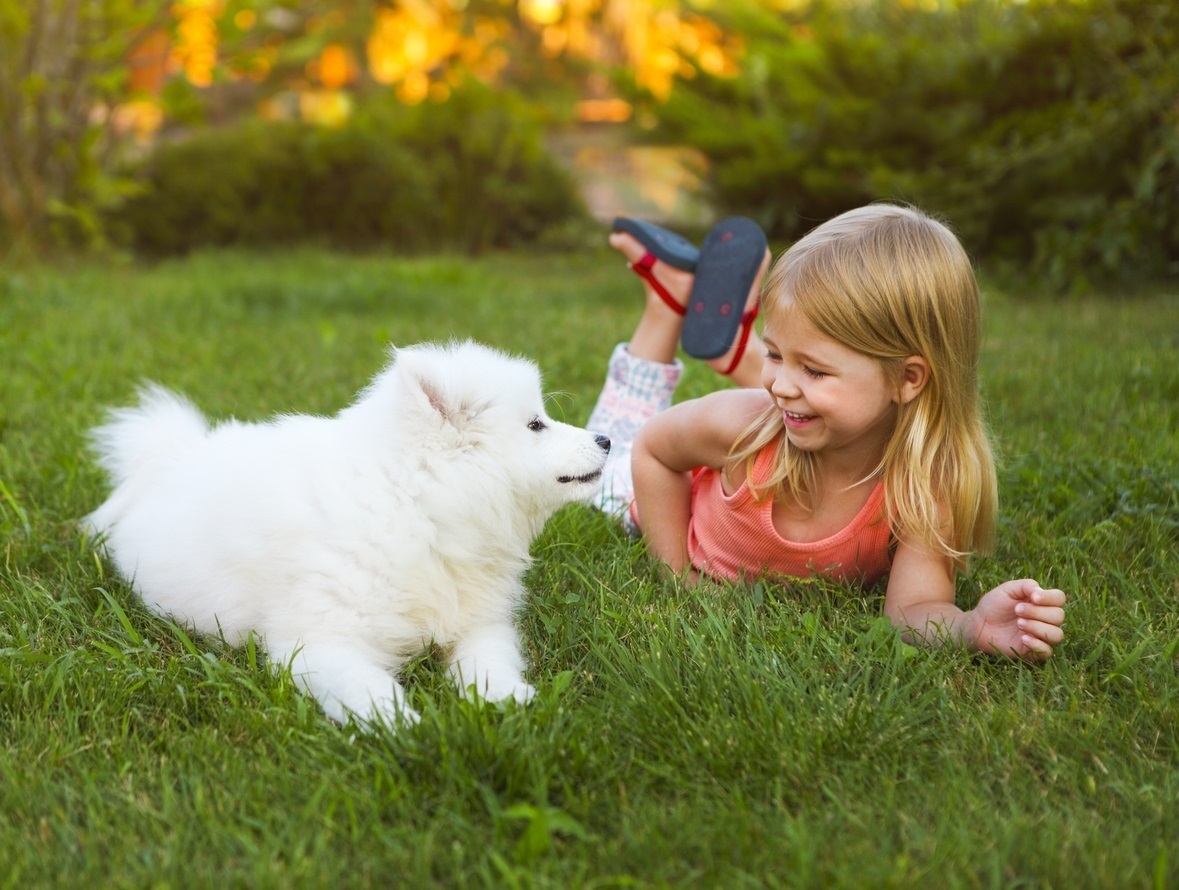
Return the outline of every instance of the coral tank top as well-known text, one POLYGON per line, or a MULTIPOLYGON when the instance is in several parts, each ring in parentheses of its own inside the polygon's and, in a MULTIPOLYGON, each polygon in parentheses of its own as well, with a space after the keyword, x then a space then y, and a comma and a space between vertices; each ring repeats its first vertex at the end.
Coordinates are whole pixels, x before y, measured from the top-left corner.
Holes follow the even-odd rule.
MULTIPOLYGON (((891 569, 891 526, 884 518, 884 482, 878 482, 863 507, 845 528, 824 540, 807 543, 789 542, 779 535, 772 522, 773 497, 756 502, 747 481, 730 496, 723 491, 720 471, 706 467, 695 473, 693 482, 688 551, 692 566, 710 575, 729 580, 770 575, 806 578, 815 575, 872 585, 891 569)), ((771 443, 757 455, 752 472, 755 483, 767 478, 776 447, 771 443)))

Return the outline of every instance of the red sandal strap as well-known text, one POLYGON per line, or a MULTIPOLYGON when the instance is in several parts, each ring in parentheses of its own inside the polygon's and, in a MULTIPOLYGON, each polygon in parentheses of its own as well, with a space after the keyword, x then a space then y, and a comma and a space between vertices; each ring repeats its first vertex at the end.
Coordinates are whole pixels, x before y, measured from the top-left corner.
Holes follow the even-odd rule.
POLYGON ((679 315, 686 315, 686 307, 680 304, 655 277, 651 269, 657 259, 652 253, 646 252, 642 258, 636 262, 627 264, 634 272, 648 282, 655 291, 668 306, 679 315))
POLYGON ((726 370, 722 372, 726 376, 731 375, 737 368, 744 354, 754 322, 759 313, 760 303, 744 313, 741 319, 741 324, 737 340, 736 350, 734 356, 726 370))

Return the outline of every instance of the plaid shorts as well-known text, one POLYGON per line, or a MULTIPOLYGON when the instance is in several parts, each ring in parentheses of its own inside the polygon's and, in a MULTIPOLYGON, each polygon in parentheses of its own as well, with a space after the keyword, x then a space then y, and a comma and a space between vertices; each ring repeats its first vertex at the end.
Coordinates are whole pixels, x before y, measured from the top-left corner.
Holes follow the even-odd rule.
POLYGON ((669 407, 683 370, 683 364, 677 359, 670 365, 633 357, 627 350, 627 344, 623 343, 616 346, 610 359, 603 389, 586 427, 590 430, 607 435, 611 441, 611 449, 603 472, 601 485, 592 502, 599 510, 618 516, 632 533, 638 532, 629 511, 634 495, 631 458, 634 440, 641 426, 657 413, 669 407))

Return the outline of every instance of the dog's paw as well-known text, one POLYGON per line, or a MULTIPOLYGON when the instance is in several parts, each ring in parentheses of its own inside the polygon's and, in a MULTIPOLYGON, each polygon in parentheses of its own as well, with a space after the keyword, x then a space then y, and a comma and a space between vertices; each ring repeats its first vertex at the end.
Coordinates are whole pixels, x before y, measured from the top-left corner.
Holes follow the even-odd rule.
MULTIPOLYGON (((536 695, 537 690, 530 684, 523 682, 519 682, 513 686, 510 697, 520 704, 528 704, 536 695)), ((504 696, 505 699, 509 696, 504 696)))
POLYGON ((395 730, 401 727, 409 727, 417 724, 421 719, 419 713, 407 705, 386 700, 382 702, 373 702, 372 707, 364 713, 354 714, 363 724, 376 725, 381 724, 395 730))
POLYGON ((514 701, 520 704, 526 704, 532 700, 536 694, 536 688, 520 679, 501 680, 497 681, 487 676, 481 684, 469 684, 464 691, 467 698, 473 701, 483 701, 491 703, 514 701))
POLYGON ((342 726, 352 722, 363 729, 374 729, 382 725, 394 730, 400 727, 410 727, 420 722, 420 714, 406 704, 403 695, 384 695, 372 698, 364 704, 356 703, 346 705, 337 698, 333 697, 321 702, 328 717, 342 726))

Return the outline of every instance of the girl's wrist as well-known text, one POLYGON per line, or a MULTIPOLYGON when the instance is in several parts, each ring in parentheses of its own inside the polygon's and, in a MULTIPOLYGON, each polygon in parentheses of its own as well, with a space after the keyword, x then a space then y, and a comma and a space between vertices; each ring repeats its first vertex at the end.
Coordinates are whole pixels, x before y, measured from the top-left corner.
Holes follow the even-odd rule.
POLYGON ((981 618, 975 609, 962 612, 958 625, 960 629, 959 636, 961 645, 971 651, 979 651, 982 628, 980 624, 981 618))

